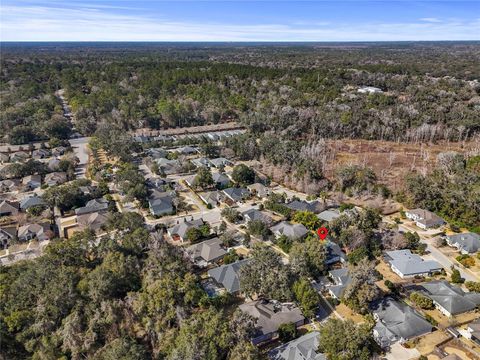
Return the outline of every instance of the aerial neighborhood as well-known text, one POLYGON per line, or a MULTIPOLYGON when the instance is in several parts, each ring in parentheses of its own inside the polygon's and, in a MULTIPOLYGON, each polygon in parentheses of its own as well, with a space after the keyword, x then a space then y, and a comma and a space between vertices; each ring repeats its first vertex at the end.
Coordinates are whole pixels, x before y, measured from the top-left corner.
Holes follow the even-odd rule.
POLYGON ((269 45, 189 44, 102 44, 75 44, 49 44, 6 46, 8 58, 1 60, 0 183, 0 359, 199 360, 423 360, 480 359, 480 87, 479 44, 389 44, 269 45))
POLYGON ((337 321, 347 322, 350 331, 361 333, 370 326, 371 339, 377 344, 377 351, 407 359, 424 355, 423 345, 432 341, 447 342, 450 336, 458 347, 458 338, 475 341, 474 329, 480 298, 480 269, 476 255, 480 248, 480 236, 474 232, 453 231, 441 217, 425 209, 404 209, 400 206, 386 215, 381 209, 355 204, 354 197, 332 192, 326 196, 315 197, 287 188, 264 174, 258 162, 221 157, 221 150, 228 138, 244 131, 239 129, 173 137, 132 136, 129 141, 138 149, 126 163, 120 156, 108 155, 95 138, 85 138, 81 149, 72 147, 68 141, 57 151, 44 144, 39 149, 11 153, 2 151, 2 199, 0 204, 2 263, 6 265, 41 256, 49 242, 67 241, 87 232, 101 242, 116 232, 122 222, 140 220, 154 241, 164 242, 176 249, 198 279, 207 302, 226 302, 239 305, 237 310, 254 320, 254 329, 249 338, 250 343, 271 359, 316 359, 326 356, 318 349, 324 331, 339 331, 337 321), (81 165, 77 155, 80 150, 88 153, 88 162, 81 165), (328 236, 323 241, 316 233, 321 226, 327 228, 328 236), (190 143, 180 147, 174 143, 190 143))

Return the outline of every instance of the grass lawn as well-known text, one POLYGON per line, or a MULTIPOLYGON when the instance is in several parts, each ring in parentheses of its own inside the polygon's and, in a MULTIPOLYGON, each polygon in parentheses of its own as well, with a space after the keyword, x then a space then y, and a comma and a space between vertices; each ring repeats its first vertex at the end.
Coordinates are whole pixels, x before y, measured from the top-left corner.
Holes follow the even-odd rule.
POLYGON ((432 352, 437 344, 438 344, 442 342, 449 338, 449 337, 445 332, 441 331, 435 331, 431 333, 421 337, 418 342, 416 346, 416 348, 422 355, 426 355, 432 352))
POLYGON ((356 323, 361 323, 365 322, 365 318, 361 315, 353 311, 344 304, 342 303, 341 303, 335 307, 335 309, 341 317, 345 319, 349 319, 356 323))

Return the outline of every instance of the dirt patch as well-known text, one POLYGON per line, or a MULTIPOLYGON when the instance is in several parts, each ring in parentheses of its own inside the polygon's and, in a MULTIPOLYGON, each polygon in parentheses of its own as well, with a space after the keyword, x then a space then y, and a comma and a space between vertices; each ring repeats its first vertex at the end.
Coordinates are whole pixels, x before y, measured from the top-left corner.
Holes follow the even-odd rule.
POLYGON ((440 142, 435 144, 409 143, 399 143, 393 142, 343 139, 341 140, 332 140, 328 142, 334 154, 331 161, 327 164, 326 173, 327 177, 332 177, 338 167, 353 164, 366 165, 374 170, 380 182, 394 189, 401 187, 404 178, 406 174, 413 170, 422 173, 432 170, 436 165, 437 155, 442 152, 451 151, 455 151, 461 153, 476 153, 480 151, 478 144, 471 142, 462 143, 440 142))

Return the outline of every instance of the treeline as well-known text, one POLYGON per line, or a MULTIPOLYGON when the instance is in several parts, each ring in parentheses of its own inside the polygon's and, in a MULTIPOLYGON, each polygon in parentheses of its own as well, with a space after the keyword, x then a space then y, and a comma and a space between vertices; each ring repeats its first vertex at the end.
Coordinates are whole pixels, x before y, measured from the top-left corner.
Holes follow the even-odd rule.
POLYGON ((107 229, 116 231, 99 240, 90 232, 77 233, 68 241, 55 240, 47 247, 45 255, 34 260, 0 268, 0 312, 2 355, 9 359, 45 358, 145 359, 149 358, 180 359, 259 359, 258 353, 248 340, 253 328, 252 320, 238 312, 233 313, 224 311, 224 307, 232 300, 226 295, 213 300, 209 298, 177 248, 154 239, 144 227, 142 218, 135 213, 123 214, 111 214, 107 229))
POLYGON ((88 48, 88 56, 82 53, 83 48, 67 48, 65 52, 51 51, 39 52, 7 48, 2 60, 1 87, 3 94, 0 128, 12 139, 29 140, 44 134, 38 132, 60 109, 53 96, 55 90, 63 87, 76 116, 78 131, 88 135, 94 133, 100 123, 115 125, 124 130, 148 126, 154 128, 198 125, 238 119, 253 130, 272 131, 296 140, 308 137, 349 138, 426 141, 442 138, 462 141, 480 130, 478 121, 480 84, 469 80, 468 72, 479 49, 474 45, 453 48, 448 46, 410 47, 392 45, 386 48, 379 46, 366 49, 326 49, 321 51, 308 47, 293 47, 282 50, 274 47, 216 48, 209 50, 192 47, 173 49, 135 47, 121 54, 111 49, 88 48), (367 85, 380 87, 384 93, 367 95, 358 93, 357 88, 367 85), (427 71, 437 68, 440 49, 443 68, 450 70, 449 77, 427 71), (33 132, 33 136, 17 137, 20 131, 24 133, 33 132), (413 62, 415 54, 425 62, 413 62), (236 59, 253 59, 237 64, 236 59), (459 51, 466 56, 461 59, 457 57, 459 51))

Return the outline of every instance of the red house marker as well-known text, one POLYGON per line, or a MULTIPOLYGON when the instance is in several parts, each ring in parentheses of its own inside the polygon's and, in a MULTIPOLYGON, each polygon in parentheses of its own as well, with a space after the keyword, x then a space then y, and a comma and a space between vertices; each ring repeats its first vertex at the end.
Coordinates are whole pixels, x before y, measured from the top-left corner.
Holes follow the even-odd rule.
POLYGON ((327 237, 328 233, 328 229, 324 227, 322 227, 317 230, 317 233, 320 239, 323 240, 327 237))

